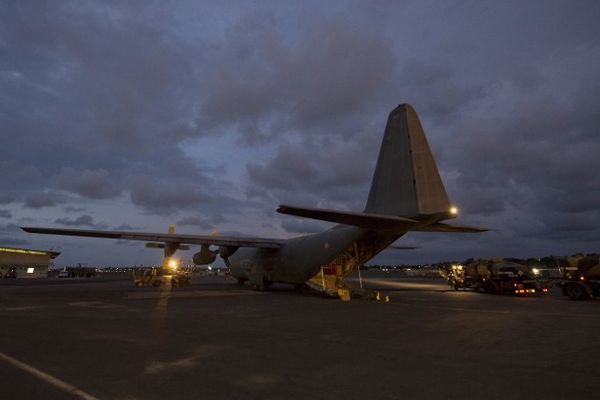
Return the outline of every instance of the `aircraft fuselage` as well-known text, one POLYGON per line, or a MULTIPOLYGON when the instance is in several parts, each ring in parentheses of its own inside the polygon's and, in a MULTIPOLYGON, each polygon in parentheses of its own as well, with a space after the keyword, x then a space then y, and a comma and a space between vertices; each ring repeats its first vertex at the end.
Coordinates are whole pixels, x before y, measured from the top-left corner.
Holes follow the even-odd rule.
POLYGON ((352 268, 363 263, 374 256, 402 235, 400 234, 386 234, 352 226, 339 225, 331 229, 321 233, 294 238, 287 241, 281 249, 241 248, 229 258, 229 265, 233 276, 241 281, 248 280, 253 284, 263 279, 269 282, 278 282, 294 284, 302 284, 319 272, 321 267, 338 263, 353 263, 352 268))

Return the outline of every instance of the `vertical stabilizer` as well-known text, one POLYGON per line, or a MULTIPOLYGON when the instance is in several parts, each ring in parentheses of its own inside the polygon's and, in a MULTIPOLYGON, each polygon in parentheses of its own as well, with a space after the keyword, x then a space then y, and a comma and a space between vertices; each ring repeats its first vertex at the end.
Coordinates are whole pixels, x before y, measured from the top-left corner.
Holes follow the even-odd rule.
POLYGON ((426 138, 417 115, 412 107, 408 104, 402 104, 395 109, 389 115, 366 207, 364 212, 408 217, 423 214, 446 212, 450 209, 450 203, 426 138))

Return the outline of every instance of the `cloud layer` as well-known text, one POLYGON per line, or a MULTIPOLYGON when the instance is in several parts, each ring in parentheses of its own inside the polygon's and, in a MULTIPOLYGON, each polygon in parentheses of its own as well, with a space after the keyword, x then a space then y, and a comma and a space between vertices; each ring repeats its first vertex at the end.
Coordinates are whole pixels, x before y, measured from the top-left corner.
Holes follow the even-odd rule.
MULTIPOLYGON (((496 228, 484 238, 409 234, 408 241, 424 250, 382 255, 389 262, 484 255, 530 255, 598 250, 600 207, 599 71, 600 59, 600 6, 595 2, 480 2, 467 6, 425 1, 362 3, 353 1, 214 5, 183 1, 172 7, 159 2, 90 4, 72 1, 6 2, 0 16, 0 138, 4 145, 0 147, 0 218, 5 224, 0 241, 44 246, 64 246, 64 262, 86 257, 86 248, 73 248, 69 239, 32 237, 6 227, 24 224, 53 224, 94 228, 120 225, 161 232, 174 221, 184 230, 206 233, 210 229, 279 237, 313 232, 328 225, 275 214, 278 203, 360 210, 364 206, 388 111, 403 101, 412 103, 420 115, 451 198, 462 209, 462 221, 496 228)), ((118 262, 106 242, 91 244, 87 250, 102 262, 118 262)), ((120 260, 149 260, 156 256, 137 252, 130 256, 119 253, 120 260)))

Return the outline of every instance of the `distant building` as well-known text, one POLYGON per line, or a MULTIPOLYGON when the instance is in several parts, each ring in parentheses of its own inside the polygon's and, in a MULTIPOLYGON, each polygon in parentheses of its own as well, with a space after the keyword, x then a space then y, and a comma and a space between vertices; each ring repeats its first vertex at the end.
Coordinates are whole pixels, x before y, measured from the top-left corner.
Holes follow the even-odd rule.
POLYGON ((60 252, 4 247, 0 247, 0 278, 36 278, 47 277, 50 261, 58 256, 60 252))

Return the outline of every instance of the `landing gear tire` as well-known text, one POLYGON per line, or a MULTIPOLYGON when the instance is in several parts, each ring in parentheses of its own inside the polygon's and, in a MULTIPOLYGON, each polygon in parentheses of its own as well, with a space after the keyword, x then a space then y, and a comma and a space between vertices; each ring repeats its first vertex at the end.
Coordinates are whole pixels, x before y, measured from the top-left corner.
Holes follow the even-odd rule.
POLYGON ((264 289, 266 289, 264 284, 262 283, 260 284, 256 284, 253 286, 254 290, 261 292, 266 290, 264 289))
POLYGON ((569 283, 564 286, 564 292, 570 299, 575 300, 589 300, 590 298, 589 294, 586 290, 581 284, 577 283, 569 283))

